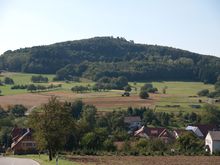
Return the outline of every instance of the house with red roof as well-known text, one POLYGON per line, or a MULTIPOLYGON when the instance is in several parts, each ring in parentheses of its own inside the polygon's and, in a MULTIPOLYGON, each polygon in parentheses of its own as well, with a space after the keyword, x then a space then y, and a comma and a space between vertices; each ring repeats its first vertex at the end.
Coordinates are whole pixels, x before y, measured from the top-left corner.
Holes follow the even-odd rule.
POLYGON ((33 131, 29 128, 22 128, 14 127, 11 133, 12 139, 12 141, 11 148, 15 155, 16 154, 24 154, 37 153, 37 147, 36 142, 33 137, 33 131))
POLYGON ((165 142, 166 143, 167 143, 171 142, 174 138, 172 134, 165 128, 160 128, 148 127, 142 126, 139 130, 135 131, 134 136, 139 137, 144 137, 150 139, 158 138, 165 142))

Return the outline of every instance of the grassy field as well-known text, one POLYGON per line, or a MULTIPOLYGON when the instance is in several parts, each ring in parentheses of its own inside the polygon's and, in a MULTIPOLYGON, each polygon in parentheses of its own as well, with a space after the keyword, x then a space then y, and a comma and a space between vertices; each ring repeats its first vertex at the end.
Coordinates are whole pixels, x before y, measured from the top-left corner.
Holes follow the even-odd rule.
MULTIPOLYGON (((39 155, 41 156, 37 155, 19 155, 21 156, 16 155, 15 157, 20 158, 27 158, 32 159, 38 162, 39 163, 41 164, 39 165, 54 165, 56 164, 56 160, 54 159, 51 161, 48 160, 48 156, 46 155, 39 155)), ((79 165, 79 163, 75 163, 72 161, 63 159, 59 159, 58 163, 61 165, 79 165)))
MULTIPOLYGON (((0 105, 9 106, 11 103, 16 104, 20 103, 28 106, 29 107, 41 104, 47 102, 48 98, 53 95, 58 96, 61 100, 65 100, 72 101, 76 99, 81 99, 88 104, 94 104, 100 111, 123 110, 130 106, 137 107, 142 107, 144 106, 153 108, 157 111, 170 112, 177 112, 181 111, 186 112, 201 112, 203 106, 207 100, 205 97, 201 98, 196 96, 197 92, 203 89, 208 89, 213 92, 214 86, 210 84, 204 84, 200 82, 176 82, 172 81, 168 82, 167 81, 161 82, 152 82, 154 87, 158 88, 160 94, 150 95, 150 99, 146 100, 140 99, 138 96, 140 89, 146 82, 136 82, 138 83, 131 82, 129 83, 132 87, 131 97, 121 97, 121 93, 124 92, 119 90, 114 90, 103 92, 89 92, 80 94, 74 93, 69 90, 74 86, 81 85, 86 86, 90 86, 94 85, 94 82, 85 79, 81 79, 81 82, 52 82, 54 75, 42 75, 48 77, 50 83, 40 83, 43 85, 48 85, 51 83, 58 84, 58 83, 62 84, 62 88, 57 89, 53 91, 45 92, 30 93, 26 90, 11 90, 11 85, 0 86, 1 91, 4 96, 1 96, 0 105), (165 86, 167 87, 166 94, 161 94, 162 90, 165 86), (202 108, 193 108, 189 105, 200 105, 202 108), (202 99, 202 103, 198 102, 202 99)), ((12 78, 16 84, 31 84, 31 76, 37 74, 13 73, 4 73, 0 78, 3 80, 5 76, 12 78)))

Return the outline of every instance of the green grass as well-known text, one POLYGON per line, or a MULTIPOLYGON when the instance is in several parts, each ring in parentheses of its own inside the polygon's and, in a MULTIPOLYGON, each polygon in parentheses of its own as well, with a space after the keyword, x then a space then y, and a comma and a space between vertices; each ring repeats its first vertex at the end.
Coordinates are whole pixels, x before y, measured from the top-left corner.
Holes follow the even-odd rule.
MULTIPOLYGON (((156 111, 163 112, 177 112, 181 111, 186 112, 201 112, 203 108, 197 109, 193 108, 188 105, 192 104, 198 104, 202 106, 205 104, 203 103, 199 103, 198 99, 207 100, 207 98, 193 97, 188 96, 196 96, 197 92, 203 89, 208 89, 213 92, 214 86, 210 84, 204 84, 200 82, 189 82, 167 81, 162 82, 152 82, 153 86, 157 88, 161 94, 163 89, 167 85, 167 89, 166 91, 167 95, 165 97, 161 97, 156 103, 156 111), (180 107, 176 108, 165 107, 168 105, 180 105, 180 107)), ((38 74, 15 73, 7 72, 9 73, 4 73, 4 77, 0 77, 3 80, 5 76, 12 78, 16 84, 28 84, 32 83, 31 80, 31 76, 38 74)), ((95 82, 85 79, 81 79, 81 82, 63 82, 65 81, 57 82, 62 84, 62 88, 56 89, 56 91, 67 92, 72 93, 70 89, 74 86, 80 86, 78 85, 87 86, 93 86, 95 82)), ((99 97, 118 97, 123 91, 116 90, 112 90, 107 92, 88 92, 78 96, 81 97, 94 97, 92 98, 99 97)), ((0 90, 1 90, 3 95, 13 95, 17 94, 28 93, 28 90, 11 90, 11 85, 6 85, 4 86, 0 86, 0 90)), ((139 82, 137 83, 131 82, 129 83, 133 88, 131 95, 138 95, 140 89, 146 82, 139 82), (134 88, 138 89, 135 92, 134 88)), ((107 111, 118 110, 122 109, 123 111, 127 107, 117 108, 109 107, 105 107, 98 110, 107 111)), ((50 83, 52 82, 54 75, 42 75, 48 77, 50 83)), ((47 83, 40 83, 43 85, 50 85, 47 83)))
MULTIPOLYGON (((152 82, 153 86, 157 88, 158 88, 159 92, 163 93, 162 92, 162 89, 166 86, 168 87, 166 91, 168 95, 169 94, 175 94, 188 95, 188 96, 192 95, 196 95, 198 91, 202 90, 203 89, 208 89, 212 91, 214 90, 214 86, 211 84, 205 84, 201 82, 192 82, 174 81, 164 81, 162 82, 152 82)), ((133 84, 135 83, 130 83, 131 86, 134 86, 138 88, 139 91, 141 89, 139 88, 145 84, 144 82, 141 83, 136 83, 136 85, 133 84)))
MULTIPOLYGON (((40 155, 40 158, 39 155, 17 155, 14 157, 21 158, 27 158, 32 159, 38 162, 39 163, 41 164, 39 165, 55 165, 56 163, 55 159, 54 159, 51 161, 50 162, 47 155, 40 155)), ((59 161, 59 165, 80 165, 77 163, 75 163, 68 160, 62 159, 60 157, 59 161)))
MULTIPOLYGON (((51 74, 42 74, 49 79, 49 83, 32 83, 31 81, 31 77, 34 75, 40 75, 38 74, 34 74, 22 73, 18 73, 6 72, 8 73, 4 73, 3 76, 0 77, 0 80, 4 80, 4 77, 9 77, 13 79, 15 84, 18 85, 38 84, 43 85, 48 85, 52 82, 55 75, 51 74)), ((61 81, 60 83, 62 84, 62 88, 58 89, 55 90, 60 91, 70 91, 70 89, 74 86, 80 86, 78 85, 86 86, 90 85, 90 86, 94 85, 94 82, 90 81, 86 79, 81 79, 82 82, 67 82, 61 81)), ((14 85, 6 85, 4 86, 0 86, 0 90, 1 90, 3 95, 11 95, 27 93, 29 92, 25 89, 23 90, 21 89, 11 90, 11 87, 14 85)), ((59 83, 58 81, 57 83, 59 83)))

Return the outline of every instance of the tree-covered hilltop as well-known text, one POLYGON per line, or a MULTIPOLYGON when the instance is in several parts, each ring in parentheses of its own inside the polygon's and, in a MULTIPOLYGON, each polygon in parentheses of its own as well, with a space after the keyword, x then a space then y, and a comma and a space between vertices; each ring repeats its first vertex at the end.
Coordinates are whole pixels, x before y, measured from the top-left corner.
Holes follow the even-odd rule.
POLYGON ((220 58, 202 55, 183 50, 168 47, 153 45, 137 44, 132 41, 128 41, 123 38, 103 37, 95 37, 95 38, 80 40, 63 42, 45 46, 37 46, 30 48, 19 49, 14 51, 7 51, 2 55, 0 57, 0 69, 19 72, 38 73, 44 74, 45 73, 56 73, 56 78, 60 80, 71 79, 77 77, 86 77, 95 80, 97 80, 104 76, 113 77, 125 76, 128 80, 132 81, 155 80, 180 80, 201 81, 209 83, 214 83, 220 73, 220 58))

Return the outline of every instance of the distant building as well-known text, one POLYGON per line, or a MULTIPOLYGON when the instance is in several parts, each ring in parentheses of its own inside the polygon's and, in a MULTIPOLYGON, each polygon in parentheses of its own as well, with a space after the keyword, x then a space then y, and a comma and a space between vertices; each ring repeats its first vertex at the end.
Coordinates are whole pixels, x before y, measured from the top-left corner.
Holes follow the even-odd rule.
POLYGON ((24 154, 37 153, 36 142, 33 138, 33 133, 31 129, 29 128, 22 128, 14 127, 11 133, 12 139, 12 141, 11 148, 15 155, 16 154, 24 154))
POLYGON ((142 126, 139 130, 135 131, 134 137, 135 136, 140 137, 144 137, 150 139, 158 138, 165 142, 166 143, 167 143, 173 140, 174 138, 172 134, 165 128, 154 128, 142 126))
POLYGON ((220 152, 220 131, 209 131, 205 139, 205 145, 207 150, 211 152, 209 153, 212 154, 215 152, 220 152))
POLYGON ((192 131, 197 137, 202 138, 204 139, 210 130, 211 131, 218 130, 218 127, 215 125, 203 125, 197 124, 199 125, 191 125, 187 126, 185 130, 190 131, 192 131))
POLYGON ((124 123, 128 125, 129 128, 135 127, 139 127, 141 124, 141 120, 140 116, 127 116, 129 117, 124 117, 124 123))

